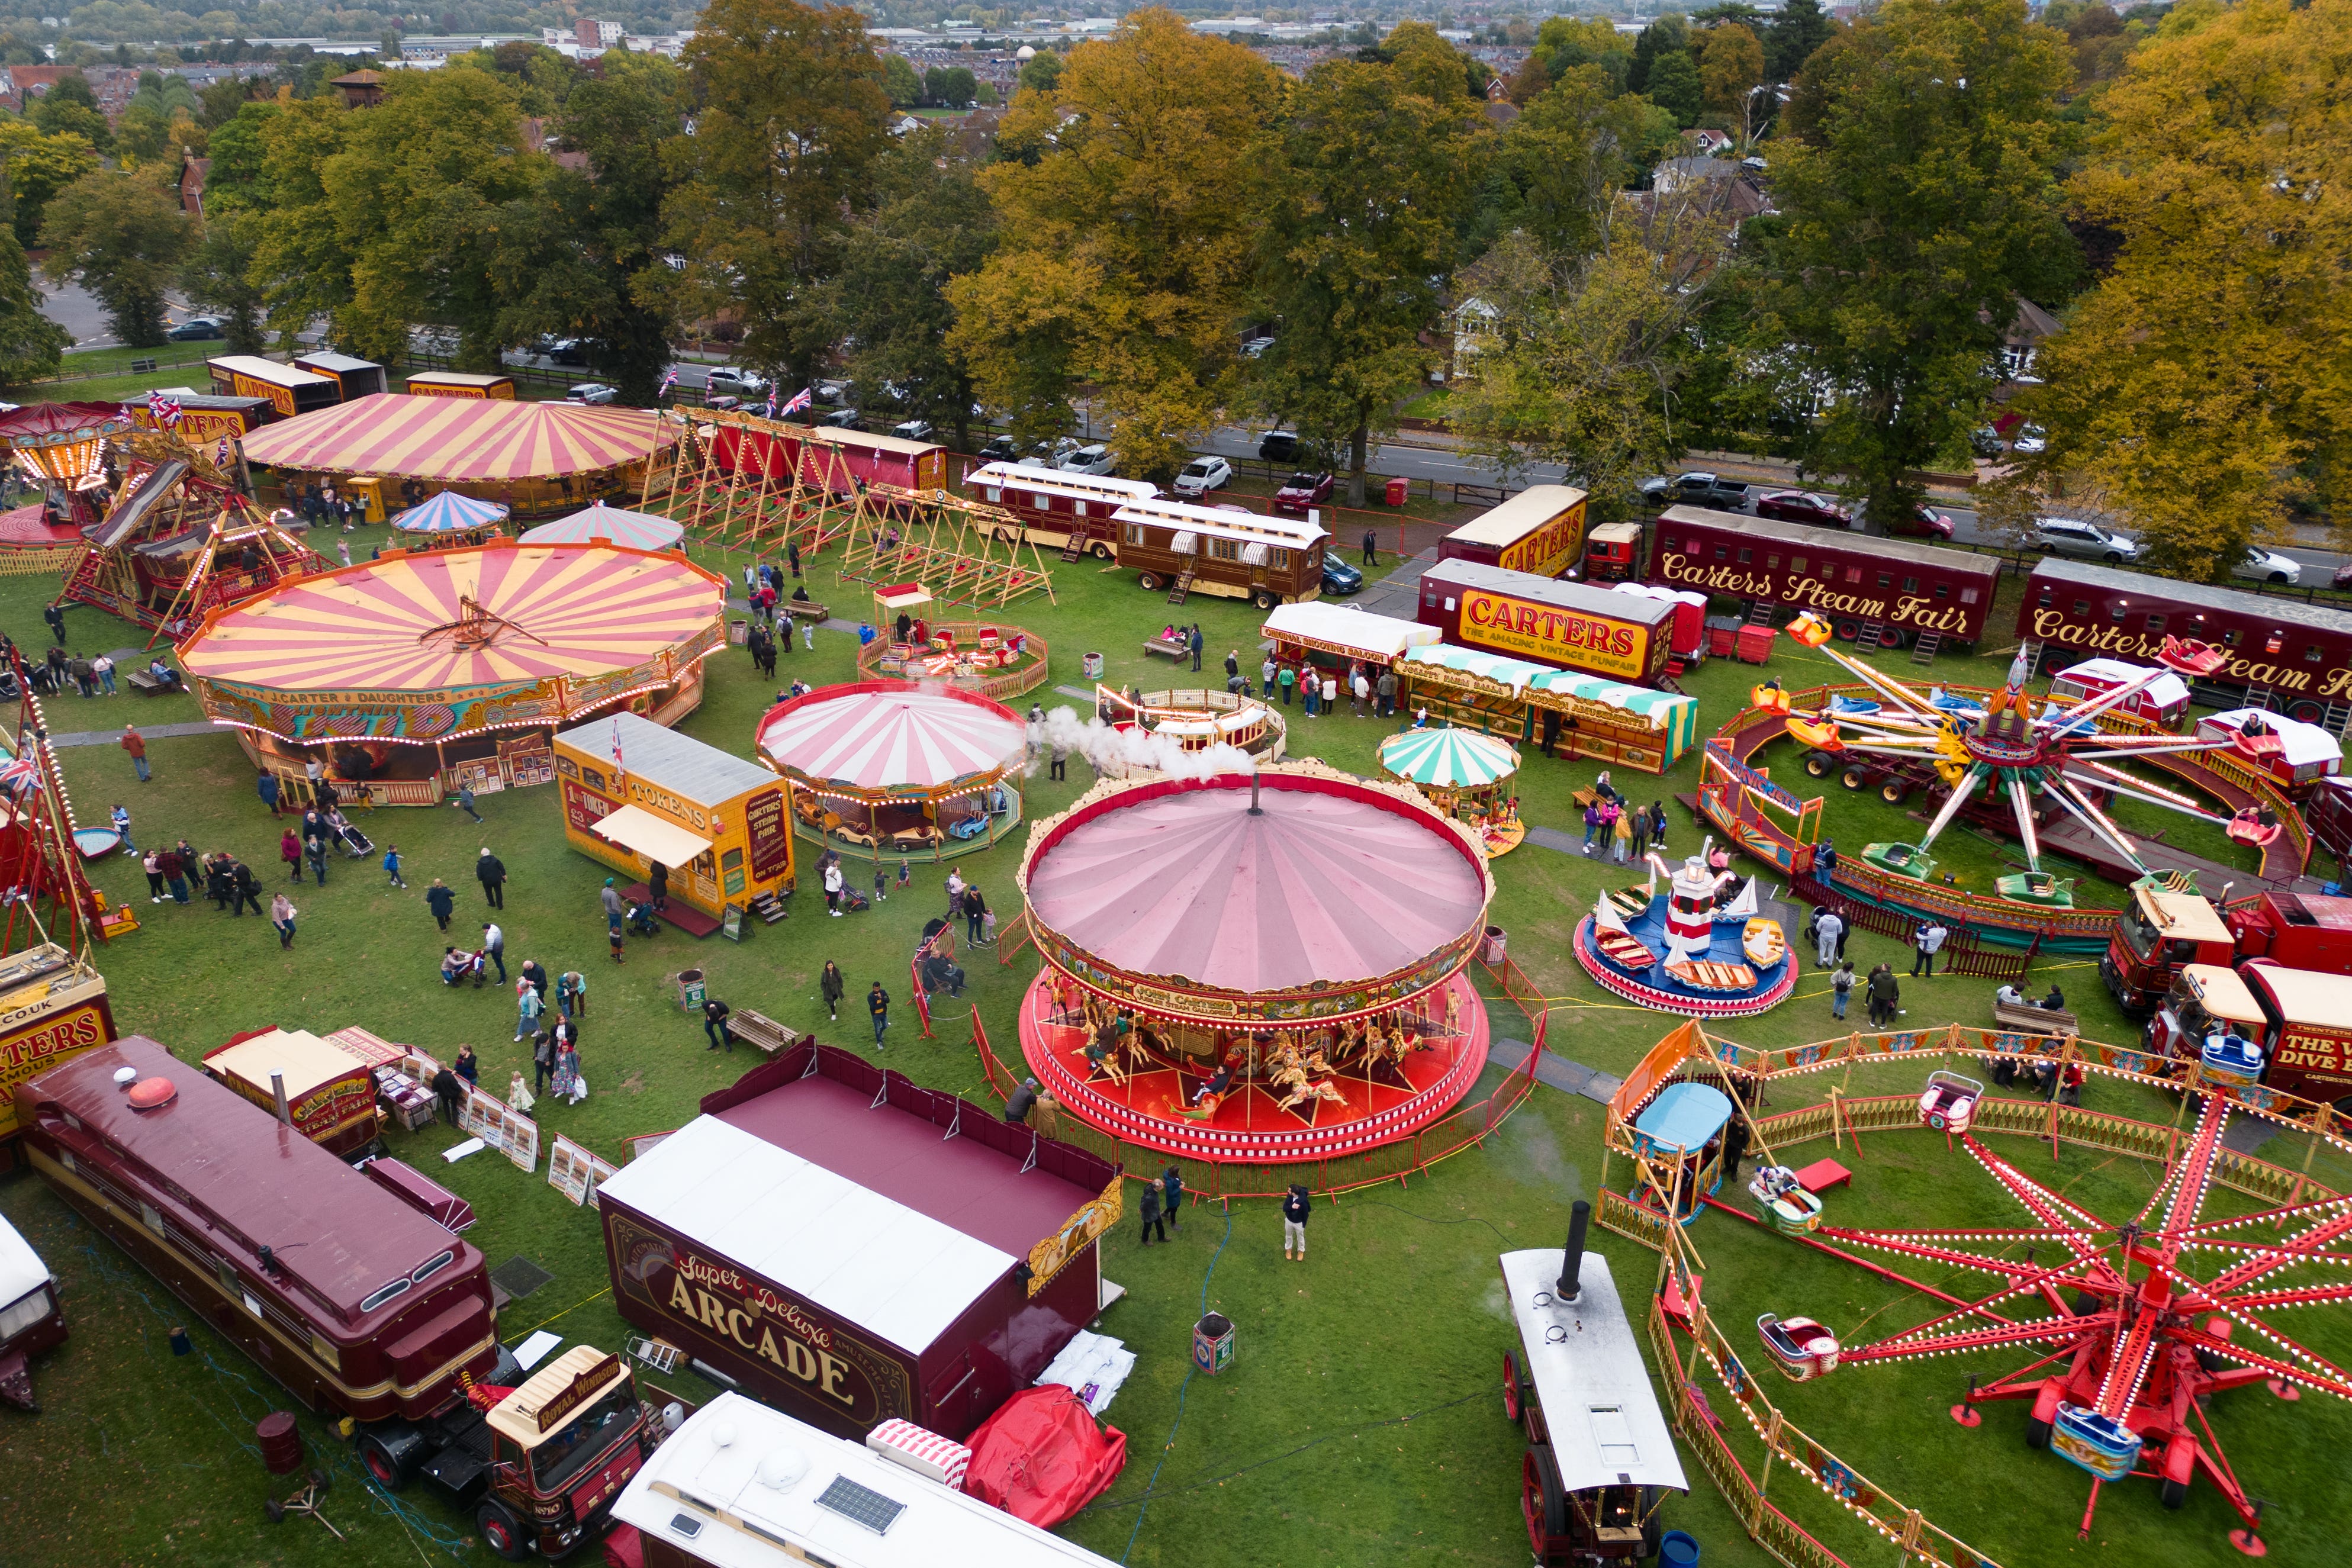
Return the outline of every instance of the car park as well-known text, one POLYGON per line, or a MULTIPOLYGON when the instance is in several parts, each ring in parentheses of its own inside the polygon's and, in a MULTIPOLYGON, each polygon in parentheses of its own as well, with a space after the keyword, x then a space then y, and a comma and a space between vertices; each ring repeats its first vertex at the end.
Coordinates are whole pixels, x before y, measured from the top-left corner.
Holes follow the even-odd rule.
POLYGON ((1832 497, 1819 493, 1790 490, 1768 493, 1755 502, 1755 515, 1765 518, 1839 528, 1850 527, 1852 514, 1832 497))
POLYGON ((2029 546, 2053 553, 2116 564, 2126 563, 2137 559, 2140 548, 2137 540, 2085 520, 2053 517, 2037 518, 2026 540, 2029 546))
POLYGON ((2279 585, 2294 585, 2300 581, 2301 563, 2289 557, 2249 544, 2243 554, 2231 565, 2231 575, 2246 580, 2279 585))
POLYGON ((1663 507, 1679 504, 1734 510, 1744 509, 1750 486, 1748 483, 1702 471, 1690 471, 1671 477, 1660 476, 1643 481, 1640 492, 1651 504, 1663 507))
POLYGON ((1056 465, 1064 471, 1099 476, 1110 475, 1114 471, 1115 460, 1107 445, 1098 443, 1076 448, 1063 457, 1056 465))
POLYGON ((1334 477, 1330 473, 1301 471, 1291 476, 1276 493, 1273 508, 1278 513, 1300 515, 1313 507, 1328 504, 1333 492, 1334 477))
POLYGON ((575 384, 567 390, 567 401, 589 404, 612 404, 616 399, 617 390, 609 384, 594 382, 575 384))
POLYGON ((217 321, 208 317, 194 317, 170 329, 166 335, 170 341, 184 341, 219 340, 225 337, 225 332, 217 321))
POLYGON ((1224 457, 1212 455, 1196 458, 1180 472, 1173 484, 1174 492, 1180 497, 1198 498, 1229 483, 1234 476, 1231 465, 1224 457))

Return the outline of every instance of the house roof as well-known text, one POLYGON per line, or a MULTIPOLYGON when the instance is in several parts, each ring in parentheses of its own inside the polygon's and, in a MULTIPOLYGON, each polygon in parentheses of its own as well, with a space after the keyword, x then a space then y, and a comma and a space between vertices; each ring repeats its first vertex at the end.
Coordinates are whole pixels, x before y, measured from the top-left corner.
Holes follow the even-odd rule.
POLYGON ((386 78, 381 74, 372 69, 363 68, 332 79, 329 84, 336 87, 357 86, 381 86, 386 78))

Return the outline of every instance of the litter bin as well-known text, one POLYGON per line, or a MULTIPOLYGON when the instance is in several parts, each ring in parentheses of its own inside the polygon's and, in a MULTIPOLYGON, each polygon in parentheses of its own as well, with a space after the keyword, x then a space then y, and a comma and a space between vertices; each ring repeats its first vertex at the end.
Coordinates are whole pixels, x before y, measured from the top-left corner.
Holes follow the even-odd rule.
POLYGON ((1733 653, 1737 638, 1743 622, 1736 617, 1708 617, 1705 622, 1707 642, 1707 652, 1710 656, 1727 656, 1733 653))
POLYGON ((1408 502, 1410 482, 1408 478, 1399 476, 1387 479, 1385 488, 1385 503, 1391 507, 1403 507, 1408 502))
POLYGON ((1700 1547, 1695 1539, 1685 1531, 1674 1531, 1665 1533, 1661 1539, 1659 1560, 1664 1568, 1695 1568, 1700 1558, 1700 1547))
POLYGON ((1089 652, 1082 654, 1082 674, 1088 679, 1099 679, 1103 674, 1105 664, 1104 655, 1098 652, 1089 652))
POLYGON ((1218 1375, 1230 1364, 1233 1355, 1234 1324, 1221 1313, 1211 1312, 1197 1321, 1193 1336, 1193 1360, 1197 1369, 1212 1375, 1218 1375))
POLYGON ((1764 625, 1743 625, 1737 635, 1737 656, 1740 662, 1760 664, 1769 661, 1779 632, 1777 628, 1764 625))
POLYGON ((1506 930, 1498 925, 1488 925, 1485 930, 1479 956, 1482 962, 1491 966, 1502 963, 1506 955, 1507 936, 1506 930))
POLYGON ((691 1011, 699 1010, 706 999, 705 976, 702 970, 696 968, 680 971, 676 977, 679 1005, 683 1010, 691 1011))

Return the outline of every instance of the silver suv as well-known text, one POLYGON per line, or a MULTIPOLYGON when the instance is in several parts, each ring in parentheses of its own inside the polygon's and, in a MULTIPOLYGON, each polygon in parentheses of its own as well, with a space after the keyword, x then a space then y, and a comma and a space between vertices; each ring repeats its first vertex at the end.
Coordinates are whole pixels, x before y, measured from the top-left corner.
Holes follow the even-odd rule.
POLYGON ((2060 517, 2038 517, 2027 540, 2028 545, 2055 554, 2119 564, 2136 560, 2141 548, 2135 539, 2087 521, 2060 517))

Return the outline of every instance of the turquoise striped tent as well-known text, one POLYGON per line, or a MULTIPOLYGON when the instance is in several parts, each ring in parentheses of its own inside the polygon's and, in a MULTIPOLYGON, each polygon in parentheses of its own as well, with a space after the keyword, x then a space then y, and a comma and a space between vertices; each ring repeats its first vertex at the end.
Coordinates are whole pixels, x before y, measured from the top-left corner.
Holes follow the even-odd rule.
POLYGON ((1380 747, 1380 763, 1386 771, 1422 788, 1448 792, 1487 788, 1514 774, 1520 765, 1518 754, 1507 744, 1475 730, 1450 727, 1412 730, 1385 738, 1380 747))
POLYGON ((445 490, 422 503, 394 515, 390 520, 394 528, 407 532, 439 535, 469 533, 500 522, 509 516, 509 507, 445 490))
POLYGON ((1677 758, 1698 740, 1696 698, 1448 644, 1412 648, 1404 656, 1404 664, 1429 664, 1473 674, 1523 694, 1555 694, 1618 708, 1641 716, 1660 737, 1664 768, 1671 768, 1677 758))

